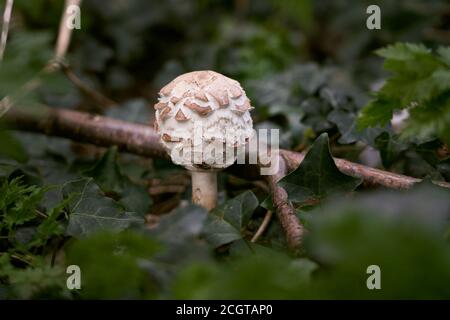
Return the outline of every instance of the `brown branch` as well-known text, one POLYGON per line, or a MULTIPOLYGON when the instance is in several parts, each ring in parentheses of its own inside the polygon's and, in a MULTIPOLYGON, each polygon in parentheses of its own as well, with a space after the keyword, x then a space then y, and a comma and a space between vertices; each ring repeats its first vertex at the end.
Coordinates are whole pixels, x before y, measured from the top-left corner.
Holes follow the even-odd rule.
POLYGON ((81 112, 52 108, 48 108, 36 110, 34 112, 13 108, 2 118, 8 124, 15 129, 46 134, 46 135, 67 138, 75 141, 82 142, 105 147, 116 145, 120 150, 139 155, 150 157, 164 158, 168 159, 167 155, 159 141, 159 137, 153 129, 149 126, 127 122, 81 112))
POLYGON ((68 19, 70 18, 70 15, 67 11, 68 7, 72 5, 80 6, 82 0, 66 0, 65 2, 63 14, 61 18, 57 40, 55 47, 55 60, 63 60, 66 54, 69 47, 72 34, 72 29, 67 26, 68 19))
POLYGON ((6 2, 3 15, 2 26, 1 36, 0 43, 0 61, 3 60, 4 53, 5 51, 8 34, 11 18, 12 9, 13 5, 13 0, 6 0, 6 2))
POLYGON ((273 214, 271 210, 268 210, 266 213, 262 222, 258 229, 254 235, 251 240, 252 243, 255 243, 264 232, 267 228, 267 226, 268 226, 273 214))
MULTIPOLYGON (((360 164, 349 161, 344 159, 334 158, 335 164, 341 172, 350 176, 363 179, 367 183, 374 186, 382 186, 393 189, 406 189, 423 180, 407 176, 373 168, 360 164)), ((299 153, 286 150, 280 150, 280 154, 285 161, 288 172, 296 169, 303 160, 305 155, 304 153, 299 153)), ((439 181, 433 181, 433 183, 442 187, 450 188, 450 183, 439 181)))
MULTIPOLYGON (((3 98, 0 102, 0 118, 18 101, 42 85, 42 81, 41 76, 47 74, 55 72, 60 69, 61 63, 64 59, 69 46, 72 33, 72 29, 67 27, 67 20, 69 17, 67 10, 68 6, 73 5, 80 5, 82 0, 66 0, 61 19, 57 40, 54 50, 54 56, 40 71, 36 76, 29 80, 24 84, 15 92, 3 98)), ((4 42, 6 43, 6 36, 4 42)))
POLYGON ((295 210, 292 204, 289 200, 286 190, 276 183, 284 176, 285 176, 288 170, 287 163, 283 158, 279 158, 279 165, 277 175, 268 176, 266 177, 272 196, 272 203, 278 218, 285 233, 287 244, 290 250, 295 253, 298 253, 302 245, 305 229, 301 224, 295 212, 295 210))
MULTIPOLYGON (((117 120, 106 117, 79 112, 53 108, 48 108, 34 112, 27 111, 15 108, 6 113, 4 117, 5 122, 18 130, 42 133, 47 135, 61 137, 105 147, 116 145, 121 150, 135 154, 150 157, 169 158, 159 142, 159 135, 149 126, 117 120)), ((421 181, 420 179, 376 169, 335 157, 335 162, 340 171, 348 175, 364 179, 368 183, 394 189, 406 189, 421 181)), ((284 164, 287 173, 297 168, 303 159, 305 154, 281 149, 280 154, 280 163, 284 164)), ((243 165, 231 167, 228 171, 239 176, 250 180, 261 179, 257 165, 246 164, 245 170, 241 170, 243 165)), ((439 181, 433 183, 450 189, 450 183, 439 181)))
POLYGON ((67 64, 61 63, 59 66, 66 76, 79 91, 94 102, 103 110, 107 109, 110 107, 117 105, 117 103, 104 95, 88 86, 83 80, 79 78, 67 64))
MULTIPOLYGON (((159 141, 159 135, 149 126, 127 122, 81 112, 50 108, 33 112, 12 108, 3 118, 12 128, 20 130, 41 133, 51 136, 67 138, 77 141, 106 147, 116 145, 120 150, 148 157, 169 158, 159 141)), ((272 196, 273 204, 278 218, 285 232, 288 245, 293 251, 297 251, 301 246, 305 230, 299 221, 284 189, 277 184, 278 180, 286 174, 297 168, 304 158, 305 154, 286 150, 280 150, 279 171, 275 176, 266 176, 272 196)), ((336 166, 344 173, 354 177, 362 178, 371 184, 396 189, 407 189, 422 180, 373 168, 345 160, 335 158, 336 166)), ((245 164, 230 167, 227 171, 243 178, 252 179, 261 179, 257 165, 245 164)), ((443 187, 450 188, 450 184, 446 182, 434 182, 443 187)))

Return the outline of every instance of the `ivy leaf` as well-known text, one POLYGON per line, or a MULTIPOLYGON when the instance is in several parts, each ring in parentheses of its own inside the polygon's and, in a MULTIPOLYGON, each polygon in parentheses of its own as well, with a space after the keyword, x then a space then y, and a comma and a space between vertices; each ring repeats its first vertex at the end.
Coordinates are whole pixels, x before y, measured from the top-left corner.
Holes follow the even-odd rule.
POLYGON ((9 132, 0 129, 0 142, 1 140, 0 156, 10 158, 23 163, 27 161, 28 157, 20 142, 15 139, 9 132))
POLYGON ((119 194, 123 189, 124 179, 119 167, 117 163, 118 154, 116 145, 106 151, 101 158, 97 161, 93 167, 84 173, 88 176, 94 178, 95 182, 99 185, 104 192, 108 193, 113 192, 119 194))
POLYGON ((106 111, 106 115, 110 117, 130 122, 137 123, 147 124, 151 117, 151 113, 148 107, 148 103, 143 99, 134 99, 126 102, 119 107, 115 108, 111 108, 106 111))
POLYGON ((334 193, 344 193, 352 191, 361 183, 361 179, 354 178, 341 173, 335 164, 329 149, 328 133, 324 133, 318 137, 309 151, 297 169, 279 181, 279 183, 287 192, 291 201, 300 202, 312 198, 322 198, 334 193))
POLYGON ((85 178, 69 182, 64 185, 62 190, 65 198, 71 197, 71 201, 68 204, 68 210, 70 214, 69 219, 69 224, 66 231, 66 235, 77 236, 84 236, 104 229, 118 231, 127 228, 134 223, 141 224, 144 220, 141 215, 133 212, 125 212, 117 202, 110 198, 105 197, 102 193, 99 187, 95 184, 91 178, 85 178))
POLYGON ((388 132, 384 132, 378 136, 375 140, 375 145, 380 152, 381 157, 382 161, 384 167, 389 168, 398 158, 400 154, 408 149, 409 144, 399 141, 392 136, 388 132))
POLYGON ((246 191, 238 196, 225 202, 224 204, 215 209, 208 215, 203 233, 206 240, 215 247, 218 247, 227 243, 243 238, 243 233, 248 223, 253 212, 258 207, 258 200, 252 191, 246 191))
POLYGON ((80 266, 82 273, 82 289, 80 293, 83 298, 92 299, 101 297, 105 299, 124 299, 151 298, 155 296, 156 283, 141 266, 140 262, 151 258, 160 249, 155 241, 143 234, 130 230, 117 233, 104 231, 92 234, 82 239, 73 242, 67 249, 66 255, 68 264, 74 264, 80 266))
POLYGON ((118 163, 118 158, 119 156, 117 147, 113 146, 107 150, 91 169, 85 171, 85 175, 94 178, 95 181, 106 194, 112 194, 126 210, 136 212, 143 215, 147 213, 149 208, 152 203, 151 199, 145 188, 131 181, 127 176, 123 174, 121 168, 118 163))
POLYGON ((450 296, 450 288, 447 284, 450 280, 450 246, 443 236, 447 230, 450 208, 450 195, 448 189, 438 187, 429 183, 421 183, 406 191, 383 190, 366 194, 351 200, 345 199, 337 199, 317 208, 310 218, 309 232, 305 240, 305 245, 311 257, 322 265, 328 266, 328 271, 316 284, 323 298, 396 299, 429 299, 450 296), (367 278, 366 269, 371 263, 379 266, 385 276, 382 281, 382 290, 367 290, 366 282, 367 278))
POLYGON ((200 235, 207 217, 207 213, 204 208, 194 205, 190 205, 186 207, 179 208, 161 218, 157 228, 153 232, 158 238, 168 242, 174 242, 181 243, 194 237, 200 235))

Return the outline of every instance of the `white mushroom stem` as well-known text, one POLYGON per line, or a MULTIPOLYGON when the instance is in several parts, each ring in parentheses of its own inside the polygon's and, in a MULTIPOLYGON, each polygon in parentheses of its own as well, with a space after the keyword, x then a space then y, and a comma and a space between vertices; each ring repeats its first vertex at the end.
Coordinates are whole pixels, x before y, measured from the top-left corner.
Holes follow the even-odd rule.
POLYGON ((209 211, 216 207, 217 203, 217 172, 213 171, 191 171, 192 183, 192 199, 193 203, 199 205, 203 207, 209 211))

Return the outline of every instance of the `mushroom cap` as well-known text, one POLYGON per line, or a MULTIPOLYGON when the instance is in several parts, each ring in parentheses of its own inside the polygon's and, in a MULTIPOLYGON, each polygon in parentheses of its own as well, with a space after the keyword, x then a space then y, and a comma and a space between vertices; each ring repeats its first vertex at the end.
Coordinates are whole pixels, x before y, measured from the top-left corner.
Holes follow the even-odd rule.
POLYGON ((231 165, 236 159, 236 148, 244 146, 253 135, 253 123, 249 112, 252 108, 244 91, 238 82, 214 71, 197 71, 180 75, 160 90, 158 102, 154 106, 156 112, 155 129, 159 134, 163 145, 171 156, 173 162, 177 164, 182 165, 191 170, 199 169, 206 170, 222 169, 231 165))

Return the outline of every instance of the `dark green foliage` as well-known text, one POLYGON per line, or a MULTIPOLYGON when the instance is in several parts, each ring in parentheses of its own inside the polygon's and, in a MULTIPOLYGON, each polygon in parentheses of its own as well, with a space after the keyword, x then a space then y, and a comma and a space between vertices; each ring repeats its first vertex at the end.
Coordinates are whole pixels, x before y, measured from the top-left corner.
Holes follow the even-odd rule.
POLYGON ((321 199, 336 193, 344 193, 352 191, 361 183, 361 179, 358 179, 344 175, 336 166, 329 150, 329 143, 327 133, 319 136, 297 169, 279 181, 279 184, 288 192, 290 201, 301 202, 313 199, 321 199))
POLYGON ((252 192, 248 191, 236 197, 229 200, 221 206, 213 210, 206 220, 205 231, 204 235, 206 240, 215 247, 243 238, 243 233, 250 220, 252 214, 258 205, 258 200, 252 192))
POLYGON ((276 212, 258 242, 250 242, 268 210, 273 210, 270 196, 261 183, 238 180, 225 172, 220 173, 219 206, 211 213, 190 203, 190 190, 179 181, 185 170, 163 159, 146 159, 119 152, 117 147, 103 149, 43 135, 14 132, 0 122, 0 299, 174 299, 301 299, 322 298, 383 299, 450 298, 450 259, 449 192, 427 182, 405 191, 370 190, 366 184, 339 171, 331 156, 343 158, 419 178, 450 181, 450 154, 448 148, 450 133, 450 56, 446 0, 376 1, 382 11, 382 30, 366 30, 366 8, 372 1, 353 2, 324 0, 198 1, 91 0, 82 2, 82 29, 74 31, 67 62, 75 73, 89 86, 117 102, 114 106, 103 108, 71 84, 61 71, 49 75, 40 71, 51 58, 63 2, 54 0, 16 0, 6 51, 0 67, 0 100, 7 95, 15 100, 15 108, 29 108, 39 114, 40 104, 103 114, 117 119, 151 125, 158 89, 183 72, 204 69, 214 70, 239 80, 252 102, 255 128, 280 128, 280 147, 307 153, 301 165, 278 183, 286 189, 300 220, 307 228, 302 255, 290 255, 276 212), (81 290, 68 290, 66 268, 73 264, 81 267, 81 290), (370 264, 381 268, 381 290, 368 290, 366 284, 370 264), (403 129, 390 126, 391 119, 397 109, 410 112, 403 129), (41 86, 22 96, 19 89, 31 80, 38 80, 41 86), (182 191, 158 192, 158 186, 171 188, 173 184, 182 191))
POLYGON ((373 126, 379 124, 385 125, 392 117, 394 110, 408 109, 410 113, 410 118, 403 134, 410 137, 415 136, 422 139, 437 137, 448 143, 450 135, 450 122, 449 118, 450 110, 450 67, 448 63, 449 48, 441 47, 436 54, 422 45, 398 43, 376 51, 378 55, 385 58, 384 68, 393 74, 375 95, 375 99, 366 106, 358 120, 361 127, 373 126))

